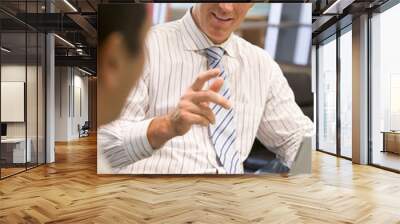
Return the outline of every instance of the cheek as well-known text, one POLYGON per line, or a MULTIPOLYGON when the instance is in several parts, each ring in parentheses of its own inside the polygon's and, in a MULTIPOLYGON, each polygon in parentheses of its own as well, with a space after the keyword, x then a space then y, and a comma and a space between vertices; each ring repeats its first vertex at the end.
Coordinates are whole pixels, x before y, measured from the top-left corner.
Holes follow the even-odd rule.
POLYGON ((245 19, 245 18, 248 10, 241 10, 238 14, 241 22, 242 21, 245 19))
POLYGON ((236 19, 230 28, 230 31, 233 32, 239 28, 242 21, 241 19, 236 19))
POLYGON ((144 56, 138 56, 140 57, 136 57, 130 64, 128 72, 129 77, 128 77, 131 84, 135 84, 142 74, 144 65, 144 56))
POLYGON ((245 20, 246 14, 247 11, 243 11, 245 12, 241 12, 238 14, 238 18, 235 22, 235 26, 237 29, 244 20, 245 20))
POLYGON ((211 18, 213 17, 209 14, 208 13, 206 17, 203 17, 202 24, 203 27, 209 27, 211 26, 211 22, 213 18, 211 18))

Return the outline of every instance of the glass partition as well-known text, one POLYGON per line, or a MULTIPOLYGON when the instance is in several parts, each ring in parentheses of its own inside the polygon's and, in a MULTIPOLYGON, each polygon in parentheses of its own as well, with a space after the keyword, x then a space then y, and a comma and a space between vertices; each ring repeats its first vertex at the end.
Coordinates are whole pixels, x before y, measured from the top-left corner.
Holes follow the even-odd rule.
MULTIPOLYGON (((27 26, 27 97, 26 101, 27 107, 27 140, 28 144, 27 151, 30 147, 31 155, 31 161, 27 165, 28 168, 34 167, 38 165, 39 155, 39 134, 38 136, 39 128, 39 98, 39 73, 41 72, 40 65, 40 52, 39 44, 40 46, 42 41, 40 38, 43 38, 36 29, 31 28, 27 26)), ((41 12, 41 4, 37 1, 27 2, 26 12, 31 13, 37 13, 41 12)), ((33 20, 38 20, 38 17, 33 17, 33 20)), ((39 21, 33 21, 36 23, 39 21)))
POLYGON ((36 32, 29 31, 27 34, 27 75, 26 86, 27 96, 26 100, 27 124, 27 150, 31 152, 30 155, 30 159, 27 164, 28 169, 29 168, 37 165, 37 159, 38 155, 37 151, 38 147, 37 134, 38 130, 37 121, 37 103, 38 105, 37 98, 37 83, 38 69, 37 62, 38 64, 37 48, 38 36, 36 32))
MULTIPOLYGON (((1 84, 0 89, 1 95, 0 99, 1 123, 0 166, 0 177, 1 179, 39 165, 45 163, 45 62, 46 56, 45 47, 46 41, 44 33, 43 33, 13 17, 13 13, 5 14, 0 11, 0 19, 7 20, 7 23, 3 22, 0 23, 0 41, 1 51, 0 64, 1 68, 0 78, 1 84)), ((43 12, 44 1, 20 1, 17 5, 11 4, 0 3, 1 8, 2 6, 17 10, 16 13, 34 13, 43 12)))
POLYGON ((45 63, 46 58, 45 45, 46 43, 45 34, 41 33, 38 33, 38 63, 37 68, 38 72, 37 79, 37 103, 38 101, 37 110, 37 126, 38 130, 37 137, 37 161, 39 165, 45 163, 46 154, 45 149, 45 92, 46 94, 45 87, 46 89, 45 80, 46 82, 45 75, 45 69, 46 61, 45 63))
POLYGON ((26 169, 26 162, 31 162, 31 152, 27 143, 26 108, 26 86, 27 68, 26 64, 27 58, 27 51, 26 44, 27 40, 25 31, 22 32, 2 32, 1 37, 1 91, 1 123, 2 129, 1 150, 2 168, 1 173, 3 178, 4 177, 20 172, 26 169))

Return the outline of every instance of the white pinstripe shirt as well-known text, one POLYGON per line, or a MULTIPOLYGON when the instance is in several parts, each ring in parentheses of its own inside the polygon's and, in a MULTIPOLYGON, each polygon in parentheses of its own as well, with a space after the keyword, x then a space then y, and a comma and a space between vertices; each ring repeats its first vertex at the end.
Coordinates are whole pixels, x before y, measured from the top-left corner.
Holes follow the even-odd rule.
MULTIPOLYGON (((189 11, 182 19, 153 27, 148 36, 146 47, 148 56, 147 61, 142 78, 130 95, 119 119, 99 129, 98 136, 98 150, 113 169, 113 173, 141 174, 172 174, 226 173, 223 167, 218 165, 214 148, 209 138, 208 128, 195 125, 184 135, 170 139, 161 149, 153 150, 149 143, 146 135, 149 124, 154 117, 167 114, 175 108, 181 96, 194 81, 199 73, 207 70, 207 58, 204 49, 214 45, 197 27, 189 11)), ((233 34, 221 46, 227 51, 222 60, 224 68, 227 73, 232 95, 232 102, 235 113, 234 120, 236 126, 237 136, 234 147, 240 152, 241 162, 247 158, 256 137, 266 146, 276 154, 287 166, 291 166, 304 135, 312 131, 312 123, 302 112, 294 100, 294 96, 277 63, 262 49, 233 34)))

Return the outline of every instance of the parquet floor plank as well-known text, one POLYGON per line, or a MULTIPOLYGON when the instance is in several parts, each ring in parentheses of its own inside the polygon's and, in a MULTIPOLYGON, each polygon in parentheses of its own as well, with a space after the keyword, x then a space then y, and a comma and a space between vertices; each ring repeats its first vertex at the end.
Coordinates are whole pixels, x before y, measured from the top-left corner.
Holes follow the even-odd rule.
POLYGON ((355 165, 348 161, 318 152, 313 152, 313 173, 309 175, 300 175, 287 178, 271 175, 256 176, 246 175, 238 177, 198 176, 162 176, 96 175, 96 141, 95 136, 72 142, 56 145, 56 163, 42 166, 0 181, 0 223, 161 223, 325 223, 400 223, 400 175, 368 166, 355 165))

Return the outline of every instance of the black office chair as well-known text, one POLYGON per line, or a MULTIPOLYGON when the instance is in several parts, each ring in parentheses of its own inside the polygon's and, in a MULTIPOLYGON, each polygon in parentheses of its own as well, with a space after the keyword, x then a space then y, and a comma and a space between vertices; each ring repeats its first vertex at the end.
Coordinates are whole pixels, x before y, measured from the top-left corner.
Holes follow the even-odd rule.
MULTIPOLYGON (((306 67, 301 66, 287 65, 281 65, 282 70, 288 82, 294 93, 296 102, 300 107, 305 115, 312 119, 313 119, 313 95, 311 91, 311 78, 310 69, 306 67)), ((280 161, 276 159, 276 155, 265 147, 260 141, 256 139, 254 143, 250 153, 248 157, 244 163, 244 169, 246 173, 251 173, 268 170, 273 170, 278 173, 286 172, 287 169, 280 161)))
POLYGON ((81 128, 79 124, 78 123, 79 138, 83 137, 87 137, 89 135, 90 125, 89 121, 85 121, 84 125, 81 128))

